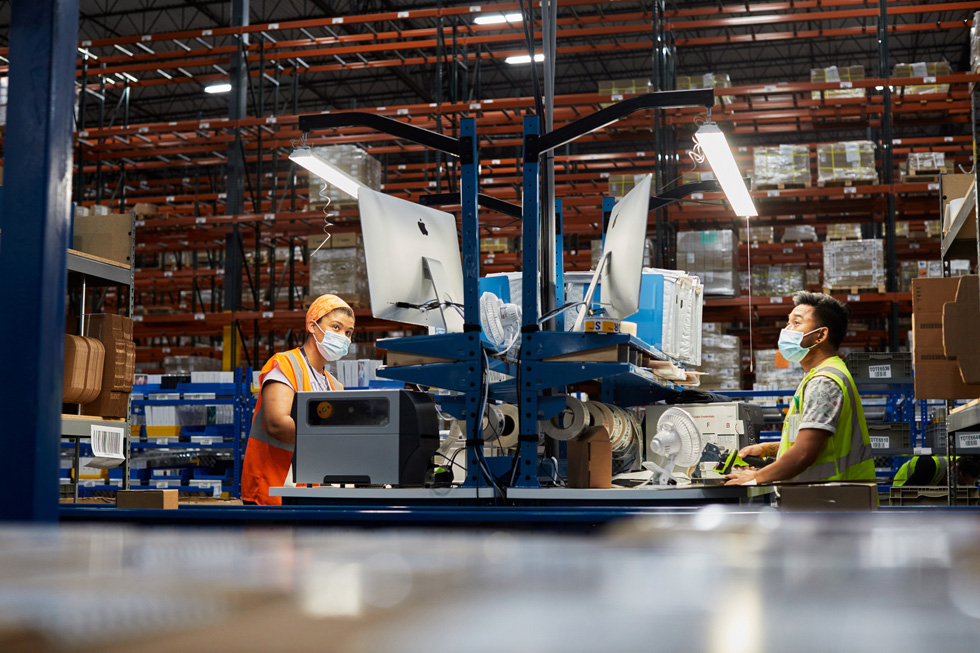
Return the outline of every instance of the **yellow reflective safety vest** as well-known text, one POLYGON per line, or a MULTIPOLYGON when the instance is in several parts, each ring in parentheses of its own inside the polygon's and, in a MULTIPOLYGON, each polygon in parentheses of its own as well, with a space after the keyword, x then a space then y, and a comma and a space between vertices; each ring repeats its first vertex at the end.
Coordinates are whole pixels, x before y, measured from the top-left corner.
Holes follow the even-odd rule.
MULTIPOLYGON (((901 466, 897 472, 893 480, 893 486, 903 486, 914 473, 918 463, 923 456, 915 456, 901 466)), ((932 486, 937 486, 944 483, 948 470, 948 458, 944 456, 931 456, 935 464, 935 472, 927 485, 932 486)))
POLYGON ((800 414, 805 388, 809 381, 817 376, 823 376, 833 380, 843 391, 843 403, 836 430, 826 443, 814 463, 802 473, 790 480, 794 482, 843 481, 876 481, 872 447, 860 398, 853 380, 845 364, 838 355, 824 361, 808 373, 798 386, 784 424, 777 458, 792 446, 795 439, 790 437, 790 417, 800 414))

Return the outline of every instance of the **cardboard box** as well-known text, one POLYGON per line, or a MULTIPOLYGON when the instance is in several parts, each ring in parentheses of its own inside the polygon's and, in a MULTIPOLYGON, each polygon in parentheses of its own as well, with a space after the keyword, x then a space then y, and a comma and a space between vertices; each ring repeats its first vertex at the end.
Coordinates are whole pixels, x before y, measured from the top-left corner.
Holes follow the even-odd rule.
POLYGON ((783 485, 778 488, 780 510, 786 511, 815 512, 834 511, 875 511, 878 505, 877 485, 872 483, 826 483, 807 485, 783 485))
POLYGON ((121 490, 116 492, 116 507, 124 509, 178 509, 178 490, 174 489, 166 490, 121 490))
POLYGON ((95 400, 84 405, 82 409, 83 414, 123 418, 127 417, 129 394, 132 389, 135 372, 135 345, 132 339, 133 322, 130 318, 113 314, 96 314, 85 317, 85 331, 87 336, 96 338, 105 346, 105 361, 103 371, 101 392, 95 400))
POLYGON ((105 355, 105 347, 98 339, 70 335, 65 335, 64 375, 63 380, 63 403, 90 403, 101 393, 105 355))
POLYGON ((105 347, 105 363, 103 379, 103 388, 107 390, 128 392, 132 390, 135 368, 135 346, 133 342, 133 322, 129 317, 113 314, 94 314, 86 317, 85 322, 86 336, 100 340, 105 347))
POLYGON ((914 368, 915 375, 914 382, 915 396, 917 400, 930 399, 952 400, 957 399, 970 399, 980 397, 980 385, 968 385, 963 382, 958 362, 953 360, 920 360, 916 358, 914 368))
POLYGON ((945 303, 955 301, 959 283, 959 278, 919 278, 912 281, 912 291, 913 313, 937 313, 941 314, 945 303))
POLYGON ((946 302, 943 309, 942 320, 943 346, 946 358, 956 360, 964 383, 969 385, 980 384, 980 342, 973 331, 980 321, 980 277, 974 276, 957 277, 959 283, 955 302, 946 302))
POLYGON ((575 488, 607 489, 611 488, 612 476, 612 447, 607 430, 603 426, 589 428, 585 435, 567 443, 568 471, 568 486, 575 488))
POLYGON ((158 214, 156 205, 149 203, 137 203, 134 207, 134 212, 137 216, 142 217, 153 216, 158 214))
POLYGON ((86 216, 76 214, 74 220, 72 249, 79 251, 126 266, 131 266, 133 216, 129 214, 92 215, 86 216))

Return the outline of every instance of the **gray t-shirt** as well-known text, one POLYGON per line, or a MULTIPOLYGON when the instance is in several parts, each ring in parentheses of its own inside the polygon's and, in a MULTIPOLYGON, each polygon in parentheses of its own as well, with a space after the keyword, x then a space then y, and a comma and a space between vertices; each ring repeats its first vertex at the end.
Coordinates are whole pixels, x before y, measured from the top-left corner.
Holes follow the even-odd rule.
POLYGON ((843 398, 843 393, 839 385, 833 380, 823 376, 814 376, 805 386, 801 410, 800 429, 818 429, 834 433, 842 410, 843 398))

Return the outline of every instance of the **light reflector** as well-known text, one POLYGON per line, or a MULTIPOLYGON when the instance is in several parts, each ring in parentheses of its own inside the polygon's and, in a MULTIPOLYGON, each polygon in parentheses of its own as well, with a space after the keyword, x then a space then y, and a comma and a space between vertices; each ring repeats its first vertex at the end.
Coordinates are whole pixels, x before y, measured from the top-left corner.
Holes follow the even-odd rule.
POLYGON ((324 180, 355 198, 358 198, 358 191, 365 185, 338 168, 315 155, 310 147, 302 146, 294 149, 289 158, 296 163, 324 180))
POLYGON ((738 168, 724 133, 713 123, 706 123, 699 128, 695 135, 694 139, 700 146, 736 215, 744 217, 757 217, 758 213, 738 168))

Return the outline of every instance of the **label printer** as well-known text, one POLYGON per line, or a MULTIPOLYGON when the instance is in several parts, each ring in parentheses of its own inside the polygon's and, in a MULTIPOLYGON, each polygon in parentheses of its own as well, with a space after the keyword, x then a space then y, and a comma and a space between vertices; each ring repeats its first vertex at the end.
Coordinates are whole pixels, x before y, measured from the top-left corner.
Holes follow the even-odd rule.
POLYGON ((439 444, 439 420, 435 404, 429 395, 419 392, 387 389, 296 393, 291 411, 296 425, 296 441, 292 468, 294 483, 421 486, 432 458, 439 444))

